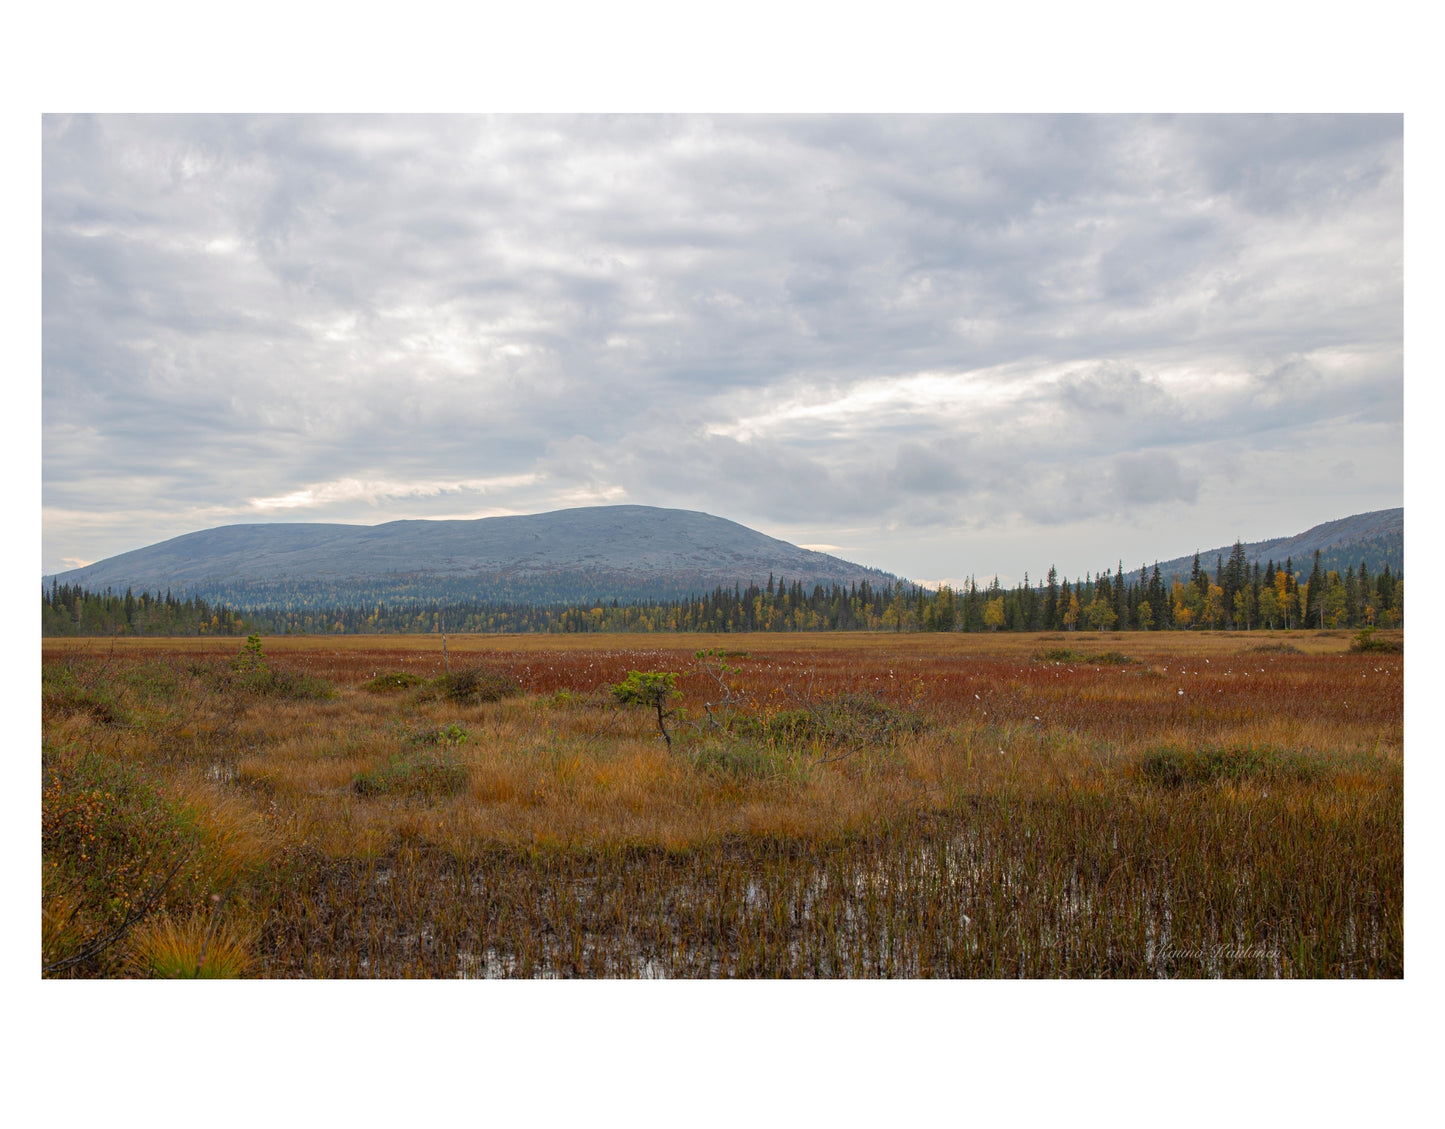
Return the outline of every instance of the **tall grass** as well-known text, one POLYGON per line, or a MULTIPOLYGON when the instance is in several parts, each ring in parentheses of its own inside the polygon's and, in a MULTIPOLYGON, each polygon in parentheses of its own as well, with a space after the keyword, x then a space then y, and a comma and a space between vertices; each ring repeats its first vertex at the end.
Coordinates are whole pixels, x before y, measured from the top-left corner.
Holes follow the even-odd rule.
POLYGON ((1130 637, 1130 662, 1081 637, 1065 654, 1042 656, 1038 637, 750 637, 729 656, 725 682, 696 659, 695 639, 450 639, 453 670, 486 670, 485 692, 453 692, 437 639, 265 640, 266 687, 235 675, 233 641, 122 641, 113 652, 47 642, 44 665, 43 934, 47 963, 103 937, 167 880, 152 908, 101 954, 65 969, 71 975, 157 975, 194 966, 155 954, 195 951, 222 898, 231 974, 283 976, 1398 976, 1403 973, 1403 655, 1348 651, 1349 639, 1292 634, 1301 653, 1252 651, 1253 638, 1222 634, 1130 637), (670 754, 647 712, 621 708, 606 691, 634 670, 683 671, 670 754))

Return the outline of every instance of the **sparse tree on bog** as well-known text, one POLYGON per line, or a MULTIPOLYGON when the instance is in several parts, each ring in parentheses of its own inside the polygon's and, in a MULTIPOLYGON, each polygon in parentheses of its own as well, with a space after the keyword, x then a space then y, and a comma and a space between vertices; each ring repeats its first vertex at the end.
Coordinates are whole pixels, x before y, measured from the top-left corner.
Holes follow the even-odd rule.
POLYGON ((675 689, 677 674, 667 672, 642 672, 634 670, 621 682, 612 687, 611 692, 615 700, 622 704, 655 708, 657 724, 669 751, 671 751, 671 740, 665 722, 677 711, 666 708, 666 704, 680 697, 680 692, 675 689))

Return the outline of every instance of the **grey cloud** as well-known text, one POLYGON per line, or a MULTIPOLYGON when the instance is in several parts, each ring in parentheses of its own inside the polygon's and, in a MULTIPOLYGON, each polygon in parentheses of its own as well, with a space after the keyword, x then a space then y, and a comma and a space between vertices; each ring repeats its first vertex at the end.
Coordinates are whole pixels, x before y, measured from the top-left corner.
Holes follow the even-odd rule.
MULTIPOLYGON (((387 118, 106 116, 44 119, 42 217, 44 496, 52 511, 94 505, 95 482, 143 477, 163 498, 243 512, 247 500, 350 476, 435 481, 536 473, 542 485, 515 490, 518 506, 546 505, 550 490, 621 490, 627 497, 792 521, 807 511, 932 526, 983 510, 1029 523, 1118 507, 1114 461, 1175 444, 1218 444, 1346 419, 1397 423, 1402 412, 1400 118, 983 116, 387 118), (960 373, 1009 365, 966 414, 854 420, 781 440, 722 437, 748 405, 926 372, 960 373), (1205 401, 1175 398, 1158 374, 1174 365, 1255 378, 1205 401), (1022 390, 1029 366, 1072 374, 1022 390), (1104 489, 1080 490, 1069 468, 1092 467, 1104 489), (1314 359, 1332 348, 1361 359, 1333 369, 1314 359)), ((79 556, 64 524, 46 518, 46 554, 79 556)), ((413 498, 380 520, 457 501, 413 498)))
POLYGON ((1154 505, 1172 503, 1192 504, 1197 500, 1199 492, 1199 475, 1182 466, 1180 460, 1167 452, 1150 451, 1129 455, 1121 455, 1113 461, 1113 484, 1120 500, 1126 504, 1154 505))
POLYGON ((900 444, 890 479, 892 485, 903 492, 928 494, 959 490, 965 483, 957 461, 959 452, 945 453, 938 444, 927 446, 914 442, 900 444))

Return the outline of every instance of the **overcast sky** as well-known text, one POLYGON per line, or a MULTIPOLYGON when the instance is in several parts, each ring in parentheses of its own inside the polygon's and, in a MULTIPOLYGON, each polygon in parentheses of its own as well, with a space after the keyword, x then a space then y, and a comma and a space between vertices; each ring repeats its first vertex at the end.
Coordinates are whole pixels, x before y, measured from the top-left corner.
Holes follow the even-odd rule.
POLYGON ((45 117, 43 124, 43 572, 60 571, 187 532, 236 522, 476 517, 622 502, 696 509, 918 580, 1040 577, 1052 563, 1069 576, 1270 536, 1403 501, 1403 136, 1400 116, 1270 117, 45 117))

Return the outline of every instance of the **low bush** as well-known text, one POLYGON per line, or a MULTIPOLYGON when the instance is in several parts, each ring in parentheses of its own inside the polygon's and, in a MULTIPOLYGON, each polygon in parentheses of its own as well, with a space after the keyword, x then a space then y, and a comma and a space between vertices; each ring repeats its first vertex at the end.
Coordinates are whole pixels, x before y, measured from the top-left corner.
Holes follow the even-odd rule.
POLYGON ((739 781, 799 780, 806 775, 806 764, 788 750, 777 745, 762 745, 745 739, 733 738, 711 739, 696 747, 692 755, 694 766, 700 770, 739 781))
POLYGON ((1081 652, 1067 648, 1048 648, 1038 652, 1034 655, 1035 661, 1052 662, 1086 662, 1087 656, 1081 652))
POLYGON ((361 687, 370 693, 383 694, 397 693, 425 683, 426 678, 411 672, 389 672, 378 674, 361 687))
POLYGON ((754 722, 748 727, 752 734, 782 745, 821 744, 837 746, 857 746, 891 744, 902 735, 920 732, 926 725, 918 711, 896 706, 871 693, 841 693, 818 703, 780 712, 754 722))
POLYGON ((353 785, 358 794, 368 797, 387 795, 437 797, 459 794, 467 787, 468 775, 465 766, 458 762, 448 746, 418 748, 393 754, 375 768, 361 772, 354 778, 353 785))
POLYGON ((1268 654, 1272 653, 1283 654, 1300 654, 1305 653, 1299 648, 1289 643, 1278 642, 1257 645, 1246 649, 1245 653, 1268 654))
POLYGON ((460 704, 471 704, 493 702, 521 694, 523 688, 513 679, 502 673, 484 668, 472 668, 442 675, 434 680, 431 685, 436 694, 446 700, 460 704))
POLYGON ((49 921, 47 963, 62 960, 106 934, 127 929, 147 913, 167 905, 194 906, 202 900, 205 886, 199 863, 201 848, 199 832, 183 810, 167 801, 133 769, 93 751, 46 748, 42 752, 42 817, 41 836, 44 898, 49 921))
POLYGON ((462 725, 455 723, 449 725, 410 730, 404 735, 409 744, 420 746, 440 746, 457 747, 468 742, 470 738, 470 732, 462 725))
POLYGON ((238 674, 231 683, 248 692, 263 696, 282 698, 292 700, 330 700, 338 696, 335 688, 326 680, 312 676, 267 668, 238 674))
POLYGON ((1380 638, 1373 627, 1365 627, 1360 630, 1350 644, 1350 651, 1358 653, 1403 653, 1403 641, 1399 640, 1380 638))
POLYGON ((1066 648, 1054 648, 1040 651, 1033 656, 1036 661, 1065 663, 1088 663, 1108 665, 1130 665, 1139 661, 1118 651, 1110 651, 1097 654, 1090 654, 1066 648))
POLYGON ((85 678, 68 662, 42 666, 42 716, 47 717, 87 714, 100 724, 124 724, 128 719, 127 712, 120 703, 113 681, 102 677, 96 672, 85 678))
POLYGON ((304 701, 335 699, 338 695, 334 687, 325 679, 273 668, 257 651, 246 649, 228 664, 196 659, 188 664, 187 673, 217 691, 304 701))
POLYGON ((1238 745, 1219 747, 1189 748, 1170 747, 1150 749, 1138 761, 1138 773, 1147 782, 1167 788, 1175 788, 1227 782, 1260 781, 1309 781, 1321 775, 1322 767, 1320 763, 1301 754, 1269 746, 1238 745))

